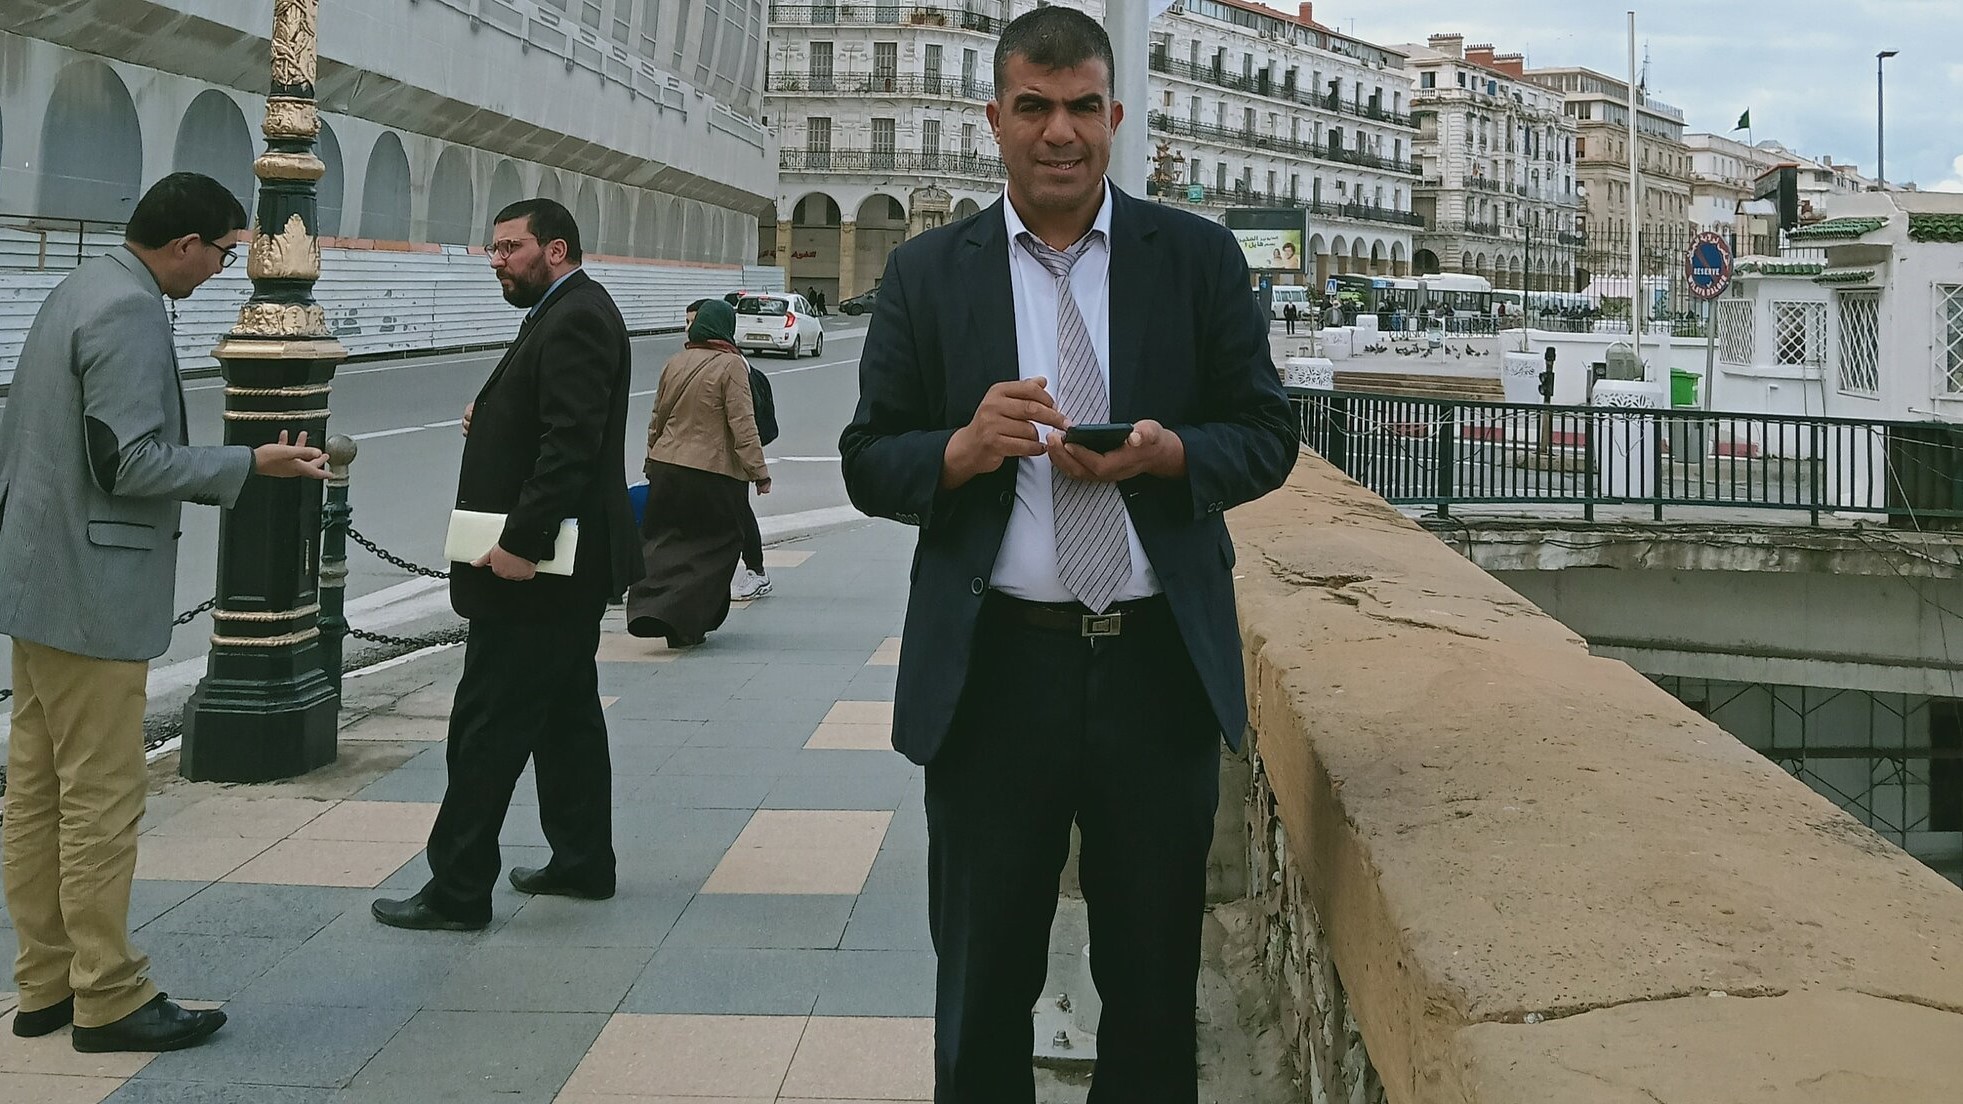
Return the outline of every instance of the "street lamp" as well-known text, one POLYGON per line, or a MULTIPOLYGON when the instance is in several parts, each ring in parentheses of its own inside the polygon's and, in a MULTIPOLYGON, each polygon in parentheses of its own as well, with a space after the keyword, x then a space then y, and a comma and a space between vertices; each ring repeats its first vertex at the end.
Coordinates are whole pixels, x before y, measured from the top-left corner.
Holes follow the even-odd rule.
POLYGON ((1898 55, 1898 50, 1884 50, 1877 53, 1877 174, 1878 190, 1885 190, 1886 184, 1884 158, 1884 91, 1883 70, 1885 60, 1898 55))

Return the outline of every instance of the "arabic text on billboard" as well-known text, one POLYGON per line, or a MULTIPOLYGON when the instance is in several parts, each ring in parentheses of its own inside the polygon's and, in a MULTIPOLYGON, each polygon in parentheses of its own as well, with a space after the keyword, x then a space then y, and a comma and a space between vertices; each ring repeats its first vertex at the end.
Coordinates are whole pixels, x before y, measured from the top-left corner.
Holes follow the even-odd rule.
POLYGON ((1303 230, 1295 228, 1232 228, 1232 232, 1240 247, 1248 267, 1255 271, 1276 271, 1303 272, 1303 230))

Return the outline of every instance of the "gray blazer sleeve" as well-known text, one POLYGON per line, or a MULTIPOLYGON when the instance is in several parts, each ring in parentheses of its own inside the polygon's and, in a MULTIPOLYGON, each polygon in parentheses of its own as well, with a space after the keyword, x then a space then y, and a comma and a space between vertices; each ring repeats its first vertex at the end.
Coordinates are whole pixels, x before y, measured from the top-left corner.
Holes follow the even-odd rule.
POLYGON ((146 295, 119 296, 76 334, 76 361, 80 367, 85 430, 91 475, 104 492, 120 496, 176 499, 232 507, 253 470, 253 451, 245 446, 193 446, 165 438, 166 410, 162 407, 176 392, 157 388, 155 380, 177 378, 169 325, 160 305, 146 295))

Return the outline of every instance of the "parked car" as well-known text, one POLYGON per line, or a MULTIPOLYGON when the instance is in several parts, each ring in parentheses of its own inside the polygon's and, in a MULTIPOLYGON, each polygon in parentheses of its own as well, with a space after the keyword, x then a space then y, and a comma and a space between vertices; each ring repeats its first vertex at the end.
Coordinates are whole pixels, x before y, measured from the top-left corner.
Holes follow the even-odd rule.
POLYGON ((848 298, 840 302, 837 309, 844 314, 853 316, 870 313, 874 306, 877 293, 877 287, 853 297, 848 298))
POLYGON ((774 352, 795 358, 808 351, 815 356, 822 352, 824 333, 816 314, 802 295, 795 293, 744 295, 736 304, 736 344, 741 350, 774 352))

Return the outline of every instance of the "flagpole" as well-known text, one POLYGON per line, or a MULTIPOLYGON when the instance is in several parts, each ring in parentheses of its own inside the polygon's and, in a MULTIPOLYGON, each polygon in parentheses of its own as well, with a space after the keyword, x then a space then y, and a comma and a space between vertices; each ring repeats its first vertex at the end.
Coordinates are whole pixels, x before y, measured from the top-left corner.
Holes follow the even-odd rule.
MULTIPOLYGON (((1631 280, 1630 315, 1634 353, 1641 366, 1642 331, 1645 312, 1642 308, 1642 272, 1640 256, 1641 225, 1640 218, 1639 136, 1638 119, 1640 109, 1638 101, 1636 52, 1636 11, 1628 10, 1628 28, 1629 81, 1628 86, 1629 127, 1628 165, 1629 187, 1628 206, 1631 280)), ((1644 381, 1648 382, 1650 373, 1644 368, 1644 381)))

